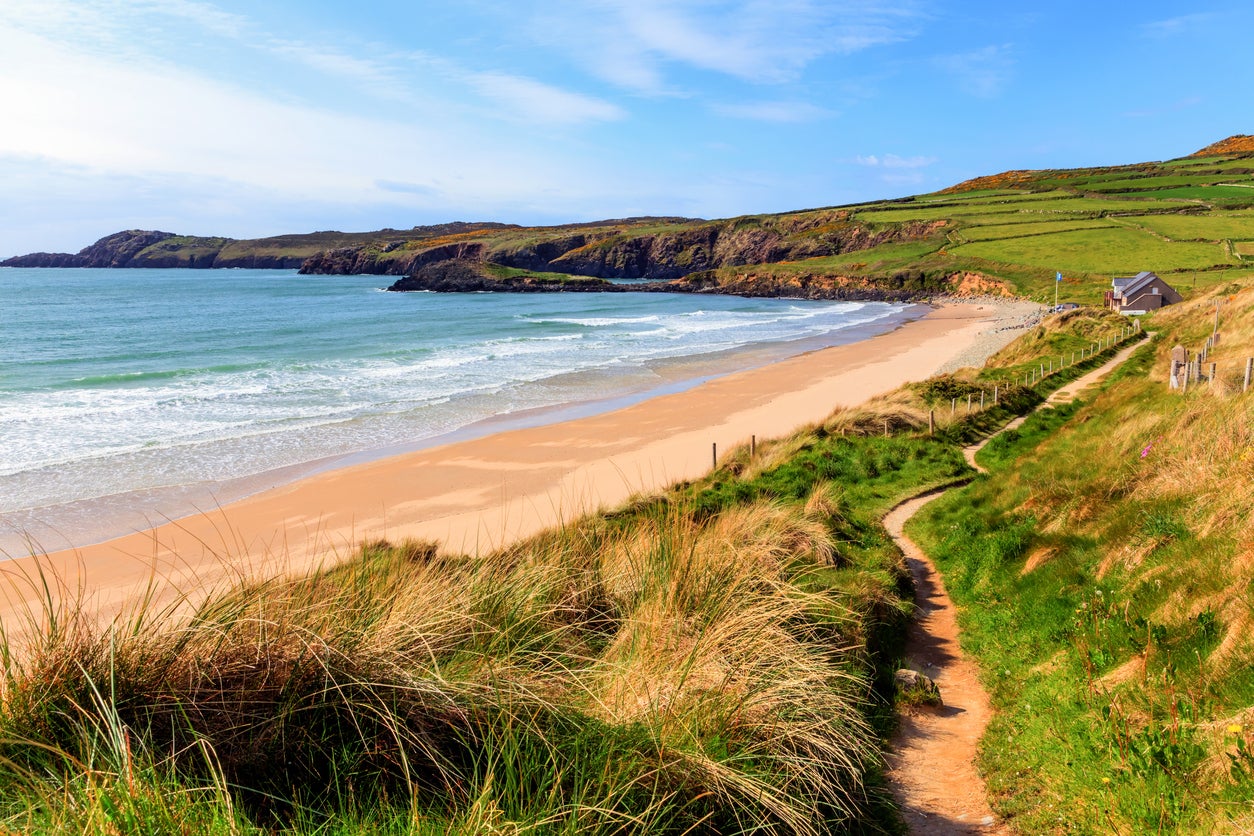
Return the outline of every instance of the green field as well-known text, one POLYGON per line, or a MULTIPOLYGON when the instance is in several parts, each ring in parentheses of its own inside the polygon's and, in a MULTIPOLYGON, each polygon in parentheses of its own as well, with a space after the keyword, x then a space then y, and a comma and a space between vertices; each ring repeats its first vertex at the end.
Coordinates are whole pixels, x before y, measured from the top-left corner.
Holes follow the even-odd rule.
POLYGON ((1254 186, 1228 185, 1217 185, 1213 186, 1200 186, 1173 188, 1153 192, 1156 197, 1167 199, 1173 198, 1187 200, 1210 201, 1223 200, 1229 202, 1236 201, 1248 204, 1254 204, 1254 186))
POLYGON ((1129 223, 1151 230, 1176 241, 1209 241, 1254 239, 1254 212, 1235 212, 1231 213, 1213 213, 1198 216, 1184 215, 1163 215, 1147 216, 1125 219, 1129 223))
POLYGON ((958 234, 966 241, 971 242, 1015 238, 1091 229, 1109 229, 1116 225, 1112 221, 1101 219, 1075 219, 1050 221, 1028 220, 1018 223, 989 224, 963 229, 958 234))
POLYGON ((985 241, 962 245, 951 249, 952 254, 997 262, 1027 265, 1070 272, 1119 274, 1131 275, 1141 270, 1152 270, 1162 273, 1172 269, 1204 269, 1217 265, 1230 265, 1235 263, 1225 249, 1217 244, 1186 242, 1166 242, 1146 232, 1129 229, 1095 229, 1030 237, 985 241))
POLYGON ((1205 174, 1186 175, 1113 180, 1091 187, 1096 191, 1137 191, 1147 189, 1161 190, 1176 187, 1218 185, 1220 181, 1227 180, 1238 182, 1249 179, 1248 175, 1225 175, 1209 173, 1205 174))

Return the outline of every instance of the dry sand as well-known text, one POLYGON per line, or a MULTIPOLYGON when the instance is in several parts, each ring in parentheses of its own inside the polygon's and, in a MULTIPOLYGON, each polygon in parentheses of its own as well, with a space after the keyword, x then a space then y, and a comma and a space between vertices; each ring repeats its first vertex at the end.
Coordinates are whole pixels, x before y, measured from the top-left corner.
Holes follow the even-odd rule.
POLYGON ((365 539, 434 538, 454 550, 481 552, 671 482, 701 475, 710 468, 713 443, 723 452, 751 438, 777 437, 910 381, 959 365, 976 364, 1021 332, 1039 310, 1038 305, 981 300, 939 307, 925 317, 867 341, 809 353, 760 368, 735 373, 612 412, 544 426, 509 431, 328 472, 198 515, 82 549, 11 560, 4 564, 6 604, 0 604, 0 619, 9 620, 41 597, 31 580, 41 568, 68 587, 59 594, 82 595, 88 607, 109 612, 135 602, 149 583, 165 601, 184 593, 195 600, 215 586, 238 578, 304 570, 348 556, 365 539))

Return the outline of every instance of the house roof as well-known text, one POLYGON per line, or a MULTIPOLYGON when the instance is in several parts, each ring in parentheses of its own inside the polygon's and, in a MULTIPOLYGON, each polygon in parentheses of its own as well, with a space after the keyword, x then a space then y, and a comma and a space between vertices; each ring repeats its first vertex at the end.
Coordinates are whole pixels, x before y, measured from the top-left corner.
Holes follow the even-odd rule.
POLYGON ((1142 271, 1133 277, 1125 278, 1116 278, 1112 279, 1112 285, 1117 295, 1126 298, 1144 288, 1154 280, 1159 278, 1155 273, 1148 271, 1142 271))
POLYGON ((1125 298, 1134 294, 1141 290, 1155 280, 1160 279, 1155 273, 1147 271, 1142 271, 1136 275, 1131 283, 1123 287, 1123 293, 1125 298))

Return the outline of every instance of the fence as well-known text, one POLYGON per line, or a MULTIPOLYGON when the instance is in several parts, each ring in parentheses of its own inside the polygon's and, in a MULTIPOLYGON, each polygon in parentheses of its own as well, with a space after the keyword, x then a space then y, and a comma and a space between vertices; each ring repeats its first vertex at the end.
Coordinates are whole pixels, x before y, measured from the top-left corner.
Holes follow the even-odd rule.
POLYGON ((1003 394, 1009 391, 1012 386, 1033 387, 1043 380, 1081 363, 1087 362, 1111 348, 1121 344, 1131 337, 1141 335, 1140 321, 1134 320, 1117 334, 1104 338, 1078 350, 1059 356, 1056 363, 1052 358, 1038 363, 1037 368, 1026 371, 1023 377, 1008 381, 994 382, 991 393, 981 387, 976 401, 976 391, 969 392, 963 397, 951 398, 950 409, 946 417, 942 406, 939 416, 936 409, 930 410, 928 417, 929 433, 934 433, 938 423, 946 418, 951 424, 988 407, 998 405, 1003 394))
POLYGON ((1223 394, 1234 393, 1238 388, 1241 393, 1248 392, 1254 380, 1254 357, 1246 357, 1243 362, 1227 365, 1221 374, 1218 363, 1210 360, 1211 354, 1222 340, 1219 328, 1220 305, 1216 303, 1213 333, 1199 350, 1192 352, 1180 346, 1173 348, 1170 361, 1169 386, 1186 394, 1191 388, 1196 391, 1205 384, 1205 389, 1223 394))

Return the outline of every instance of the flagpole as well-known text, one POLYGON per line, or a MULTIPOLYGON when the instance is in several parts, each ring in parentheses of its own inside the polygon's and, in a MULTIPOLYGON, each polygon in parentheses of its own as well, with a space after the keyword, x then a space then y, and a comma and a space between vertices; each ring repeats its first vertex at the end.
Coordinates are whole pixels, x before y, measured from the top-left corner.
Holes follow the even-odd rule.
POLYGON ((1054 311, 1057 312, 1058 310, 1058 305, 1059 285, 1062 279, 1062 275, 1060 271, 1056 272, 1055 293, 1055 300, 1054 311))

